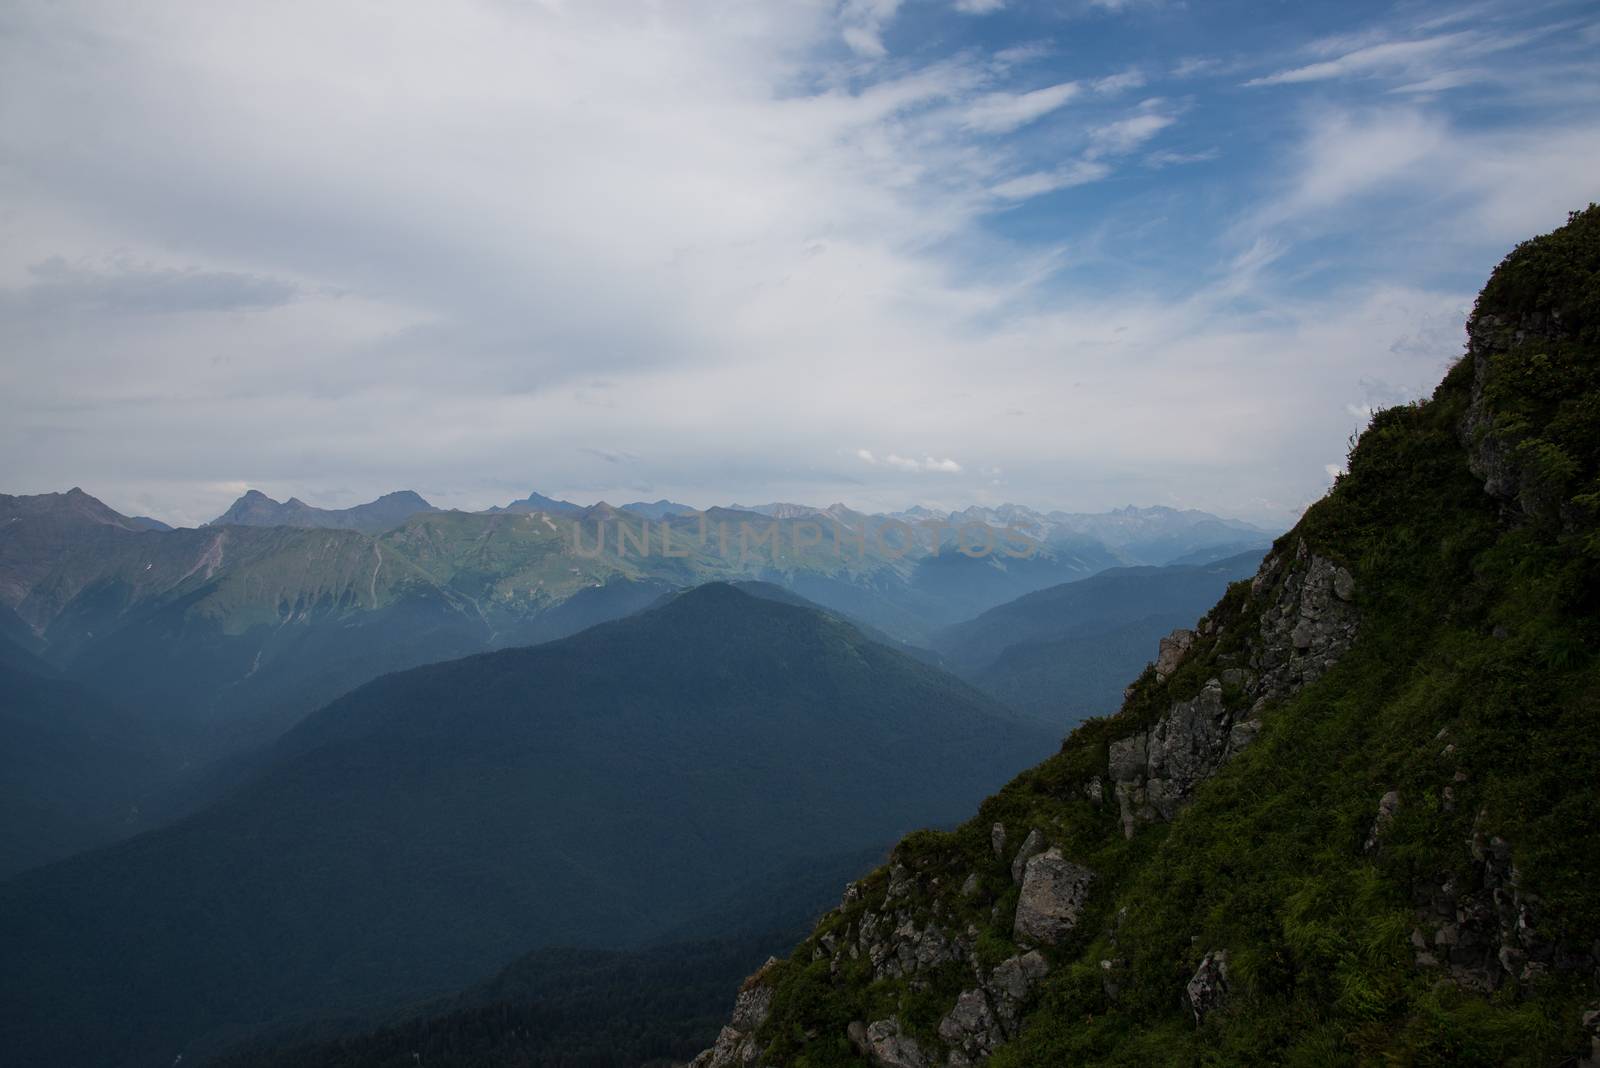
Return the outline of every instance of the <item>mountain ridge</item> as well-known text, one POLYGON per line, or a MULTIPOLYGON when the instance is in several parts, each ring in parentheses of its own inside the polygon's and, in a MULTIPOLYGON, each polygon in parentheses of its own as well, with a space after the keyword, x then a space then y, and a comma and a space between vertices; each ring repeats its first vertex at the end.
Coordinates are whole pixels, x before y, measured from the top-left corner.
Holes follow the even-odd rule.
POLYGON ((1332 488, 1273 549, 1251 581, 1235 583, 1194 628, 1172 635, 1113 716, 1079 726, 1056 756, 1016 777, 958 830, 903 839, 887 865, 854 885, 792 954, 749 977, 719 1038, 693 1065, 975 1065, 1200 1063, 1537 1065, 1592 1062, 1600 1052, 1600 849, 1586 830, 1600 818, 1600 791, 1578 769, 1600 760, 1600 534, 1600 207, 1590 206, 1557 231, 1518 246, 1495 271, 1473 310, 1467 350, 1429 400, 1376 413, 1332 488))

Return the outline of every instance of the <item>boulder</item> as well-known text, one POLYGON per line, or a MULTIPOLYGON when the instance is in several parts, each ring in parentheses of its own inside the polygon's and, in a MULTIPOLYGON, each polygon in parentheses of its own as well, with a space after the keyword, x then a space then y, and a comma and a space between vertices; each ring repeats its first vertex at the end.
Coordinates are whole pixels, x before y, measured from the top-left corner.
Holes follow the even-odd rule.
POLYGON ((867 1054, 872 1063, 883 1068, 930 1068, 931 1062, 914 1038, 904 1034, 897 1016, 868 1024, 865 1034, 867 1054))
POLYGON ((952 1009, 941 1021, 938 1028, 939 1037, 951 1048, 950 1064, 973 1064, 986 1060, 1005 1039, 983 989, 971 989, 961 993, 952 1009))
POLYGON ((1192 630, 1180 628, 1175 630, 1159 641, 1155 671, 1158 680, 1165 680, 1176 670, 1193 645, 1197 634, 1192 630))
POLYGON ((1013 932, 1015 940, 1054 945, 1060 944, 1077 925, 1088 898, 1094 875, 1092 871, 1065 859, 1058 849, 1052 848, 1027 860, 1014 920, 1013 932))
POLYGON ((1229 992, 1228 953, 1225 949, 1205 953, 1194 975, 1186 985, 1186 998, 1198 1026, 1203 1024, 1205 1018, 1225 1004, 1229 992))
POLYGON ((997 1019, 1006 1037, 1014 1037, 1020 1023, 1023 1009, 1034 984, 1048 974, 1049 964, 1037 949, 1004 960, 993 969, 984 985, 997 1019))

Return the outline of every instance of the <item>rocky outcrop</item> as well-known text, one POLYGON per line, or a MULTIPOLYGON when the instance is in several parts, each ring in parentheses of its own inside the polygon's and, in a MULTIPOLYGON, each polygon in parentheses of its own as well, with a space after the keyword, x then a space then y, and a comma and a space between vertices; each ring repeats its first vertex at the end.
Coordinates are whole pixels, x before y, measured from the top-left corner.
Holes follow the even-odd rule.
POLYGON ((1094 873, 1088 869, 1065 859, 1059 849, 1052 848, 1027 860, 1013 926, 1013 938, 1020 943, 1059 945, 1077 925, 1089 895, 1094 873))
POLYGON ((1026 865, 1031 858, 1044 851, 1046 847, 1046 841, 1041 831, 1036 828, 1030 831, 1019 848, 1012 862, 1011 871, 1013 881, 1019 883, 1023 881, 1026 865))
POLYGON ((1005 960, 975 987, 960 994, 954 1007, 939 1023, 939 1035, 949 1048, 947 1064, 953 1068, 982 1064, 1006 1040, 1015 1036, 1020 1026, 1024 1008, 1035 984, 1049 972, 1049 965, 1037 950, 1005 960))
POLYGON ((1159 641, 1155 672, 1158 680, 1165 680, 1175 671, 1195 641, 1196 637, 1195 631, 1181 628, 1175 630, 1159 641))
POLYGON ((1461 987, 1481 992, 1492 992, 1509 979, 1528 982, 1554 971, 1587 974, 1592 981, 1600 981, 1600 938, 1585 946, 1558 942, 1546 932, 1541 898, 1524 890, 1509 842, 1478 830, 1485 815, 1481 812, 1467 844, 1473 861, 1467 879, 1447 875, 1423 886, 1418 895, 1423 899, 1419 926, 1411 933, 1416 962, 1421 967, 1442 970, 1461 987))
POLYGON ((930 1068, 932 1062, 914 1038, 904 1033, 898 1016, 868 1024, 862 1033, 858 1049, 868 1057, 872 1064, 884 1068, 930 1068))
POLYGON ((1231 723, 1220 681, 1212 680, 1192 700, 1179 702, 1149 730, 1112 743, 1109 748, 1109 772, 1115 786, 1124 834, 1131 837, 1138 823, 1171 819, 1196 786, 1210 776, 1221 764, 1228 751, 1231 723))
POLYGON ((1354 639, 1359 617, 1353 603, 1354 581, 1349 570, 1310 552, 1302 539, 1289 566, 1275 556, 1268 556, 1252 586, 1258 593, 1285 570, 1276 598, 1260 617, 1259 638, 1252 649, 1250 668, 1258 675, 1249 690, 1258 703, 1283 698, 1320 677, 1347 652, 1354 639))
POLYGON ((1474 315, 1468 324, 1468 355, 1472 362, 1473 374, 1470 403, 1460 426, 1460 437, 1467 451, 1470 471, 1483 481, 1484 491, 1527 517, 1553 513, 1559 504, 1541 487, 1521 448, 1530 432, 1522 419, 1501 417, 1487 391, 1495 357, 1530 343, 1558 342, 1568 335, 1558 316, 1535 313, 1509 317, 1485 312, 1474 315))
POLYGON ((1216 950, 1206 953, 1185 989, 1186 1001, 1192 1012, 1197 1026, 1202 1025, 1206 1017, 1220 1008, 1227 1002, 1229 990, 1228 951, 1216 950))
POLYGON ((947 1063, 953 1067, 973 1065, 984 1062, 1005 1039, 984 990, 975 988, 961 992, 954 1008, 941 1021, 938 1029, 939 1037, 950 1047, 947 1063))
POLYGON ((1371 852, 1377 848, 1385 832, 1394 819, 1401 805, 1401 798, 1398 791, 1390 790, 1380 798, 1377 814, 1364 845, 1365 851, 1371 852))
MULTIPOLYGON (((1353 578, 1348 570, 1310 552, 1302 540, 1291 560, 1269 556, 1251 585, 1255 598, 1268 601, 1248 649, 1248 666, 1225 667, 1192 698, 1178 701, 1149 729, 1109 744, 1108 766, 1124 834, 1131 837, 1139 824, 1171 819, 1199 785, 1214 774, 1229 758, 1253 742, 1262 725, 1258 715, 1265 707, 1320 677, 1349 649, 1357 628, 1353 578)), ((1189 650, 1195 637, 1189 631, 1187 645, 1169 637, 1162 642, 1162 659, 1171 671, 1183 661, 1175 649, 1189 650)), ((1157 679, 1163 678, 1158 661, 1157 679)))
POLYGON ((756 1064, 760 1054, 755 1034, 771 1013, 773 988, 762 980, 765 972, 776 960, 769 958, 767 964, 744 984, 737 996, 731 1020, 721 1031, 713 1047, 703 1052, 692 1061, 690 1068, 747 1068, 756 1064))

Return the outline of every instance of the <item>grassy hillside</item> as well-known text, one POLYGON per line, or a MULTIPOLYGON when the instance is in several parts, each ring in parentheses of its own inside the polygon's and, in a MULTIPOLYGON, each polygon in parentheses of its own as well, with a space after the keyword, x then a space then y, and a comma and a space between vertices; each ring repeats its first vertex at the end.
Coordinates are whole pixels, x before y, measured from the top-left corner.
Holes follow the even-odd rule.
POLYGON ((1142 675, 1118 715, 1079 727, 1056 756, 1016 778, 957 831, 908 837, 887 866, 856 886, 790 958, 750 980, 735 1029, 697 1064, 732 1065, 746 1055, 784 1066, 898 1063, 1060 1064, 1553 1065, 1590 1050, 1584 1014, 1600 1000, 1600 779, 1600 447, 1600 209, 1590 207, 1561 230, 1517 248, 1483 291, 1471 322, 1471 349, 1428 401, 1379 413, 1350 454, 1347 474, 1278 544, 1254 581, 1232 586, 1168 676, 1142 675), (948 946, 899 966, 904 947, 948 946))

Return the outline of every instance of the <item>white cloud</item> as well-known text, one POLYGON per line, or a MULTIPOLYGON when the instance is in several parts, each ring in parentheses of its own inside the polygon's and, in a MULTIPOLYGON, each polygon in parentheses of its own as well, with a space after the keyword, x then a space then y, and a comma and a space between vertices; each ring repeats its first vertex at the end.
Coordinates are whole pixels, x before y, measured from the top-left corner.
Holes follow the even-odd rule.
POLYGON ((953 9, 965 14, 979 15, 986 14, 1002 9, 1005 5, 1005 0, 954 0, 953 9))
POLYGON ((1463 45, 1474 38, 1474 34, 1461 32, 1405 41, 1390 41, 1354 49, 1333 59, 1286 70, 1249 80, 1245 84, 1251 86, 1267 86, 1315 81, 1383 70, 1410 69, 1425 60, 1430 61, 1442 54, 1459 53, 1463 45))
POLYGON ((1092 82, 1092 88, 1096 93, 1108 95, 1139 88, 1146 84, 1146 77, 1136 69, 1120 73, 1100 78, 1092 82))
MULTIPOLYGON (((895 453, 888 453, 881 462, 892 468, 907 472, 921 472, 951 474, 960 474, 964 469, 956 460, 948 458, 938 459, 931 456, 921 460, 901 456, 895 453)), ((860 450, 859 454, 872 455, 866 450, 860 450)), ((868 459, 868 463, 876 463, 876 460, 868 459)))
POLYGON ((1221 157, 1220 149, 1212 147, 1202 150, 1188 153, 1168 150, 1153 152, 1144 157, 1145 165, 1153 169, 1160 169, 1171 166, 1178 166, 1213 161, 1221 157))
POLYGON ((1111 173, 1111 168, 1103 163, 1091 161, 1077 161, 1052 171, 1030 173, 998 183, 989 190, 994 196, 1007 200, 1021 200, 1101 180, 1111 173))
POLYGON ((844 0, 839 13, 841 37, 852 50, 863 57, 876 58, 884 56, 887 50, 881 38, 885 26, 895 17, 902 0, 844 0))
POLYGON ((1307 213, 1321 211, 1410 176, 1415 169, 1437 159, 1451 141, 1447 124, 1437 117, 1411 108, 1394 108, 1358 113, 1339 111, 1325 113, 1314 120, 1298 153, 1298 163, 1291 192, 1265 209, 1257 219, 1258 226, 1299 219, 1307 213))
POLYGON ((1224 63, 1219 59, 1212 57, 1188 57, 1179 61, 1171 70, 1171 76, 1175 78, 1187 78, 1216 72, 1224 68, 1224 63))
POLYGON ((1173 116, 1149 110, 1096 128, 1091 131, 1088 155, 1092 158, 1121 155, 1129 153, 1173 124, 1176 120, 1173 116))
MULTIPOLYGON (((1497 26, 1398 39, 1380 28, 1316 42, 1307 51, 1334 57, 1246 80, 1246 86, 1270 86, 1305 83, 1351 77, 1400 78, 1408 83, 1402 91, 1435 92, 1507 76, 1503 71, 1471 66, 1474 61, 1516 49, 1545 36, 1562 33, 1576 27, 1559 23, 1518 30, 1497 26)), ((1436 28, 1445 24, 1437 20, 1421 28, 1436 28)))
POLYGON ((987 93, 965 107, 963 123, 966 128, 987 133, 1010 132, 1063 106, 1081 92, 1081 88, 1076 82, 1066 82, 1022 93, 987 93))
POLYGON ((995 52, 993 57, 996 63, 1005 66, 1019 65, 1036 61, 1052 54, 1055 50, 1048 42, 1034 41, 1006 47, 995 52))
MULTIPOLYGON (((1002 60, 979 52, 881 56, 894 5, 672 3, 641 19, 634 4, 395 6, 378 35, 360 7, 288 0, 265 13, 231 5, 13 4, 0 50, 0 254, 0 489, 24 493, 78 484, 170 519, 205 520, 223 510, 239 482, 334 502, 410 485, 443 504, 479 507, 538 489, 580 499, 670 496, 702 505, 750 495, 895 507, 933 485, 963 505, 1003 466, 1009 495, 1084 508, 1184 496, 1193 505, 1284 517, 1318 489, 1322 465, 1350 428, 1339 403, 1366 376, 1426 388, 1459 337, 1467 285, 1394 281, 1490 267, 1512 241, 1551 227, 1595 194, 1600 124, 1573 108, 1466 126, 1419 98, 1309 113, 1273 111, 1273 152, 1253 155, 1245 137, 1228 140, 1229 185, 1203 167, 1188 175, 1209 216, 1189 228, 1158 217, 1197 208, 1186 186, 1124 204, 1108 183, 1084 220, 1070 194, 1034 217, 1018 203, 1184 154, 1154 152, 1178 105, 1114 109, 1115 99, 1085 91, 1059 119, 1006 141, 965 121, 988 94, 1021 99, 1002 60), (1311 293, 1285 282, 1306 266, 1300 239, 1331 232, 1360 247, 1311 293), (1193 262, 1191 240, 1220 271, 1159 272, 1154 261, 1193 262), (1032 231, 1015 243, 989 229, 994 212, 1032 231), (1108 295, 1093 274, 1102 264, 1124 284, 1108 295), (854 57, 840 43, 845 28, 860 30, 854 57)), ((1053 79, 1095 77, 1062 53, 1053 79)))

